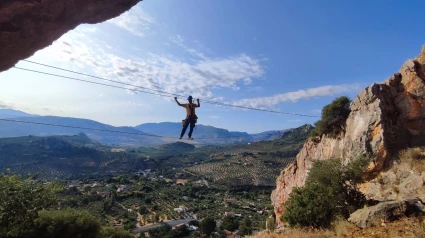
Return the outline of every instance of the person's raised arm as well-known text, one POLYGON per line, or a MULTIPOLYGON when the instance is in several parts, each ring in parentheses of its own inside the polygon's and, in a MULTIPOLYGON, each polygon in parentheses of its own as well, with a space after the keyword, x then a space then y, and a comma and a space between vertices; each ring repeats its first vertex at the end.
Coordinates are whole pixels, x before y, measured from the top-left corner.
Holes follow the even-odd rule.
POLYGON ((198 105, 196 106, 200 107, 200 100, 198 98, 197 101, 198 105))
POLYGON ((179 106, 181 106, 183 105, 179 103, 176 96, 175 98, 174 96, 174 98, 176 102, 179 106))

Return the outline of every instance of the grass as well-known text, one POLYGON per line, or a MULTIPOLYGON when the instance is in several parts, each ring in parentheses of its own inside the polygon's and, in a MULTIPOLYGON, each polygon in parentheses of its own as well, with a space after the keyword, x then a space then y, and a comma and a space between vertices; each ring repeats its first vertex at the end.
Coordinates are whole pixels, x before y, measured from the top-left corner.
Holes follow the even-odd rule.
POLYGON ((263 231, 250 237, 253 238, 307 238, 342 237, 353 237, 376 238, 398 237, 415 238, 421 238, 425 237, 425 222, 424 217, 412 217, 410 218, 403 218, 399 220, 387 223, 383 222, 376 226, 364 229, 359 228, 344 220, 340 220, 333 225, 332 229, 326 230, 319 230, 297 229, 286 230, 279 234, 268 231, 263 231))
POLYGON ((414 171, 420 173, 425 171, 425 147, 414 147, 416 148, 411 148, 401 151, 399 154, 400 161, 409 164, 414 171))

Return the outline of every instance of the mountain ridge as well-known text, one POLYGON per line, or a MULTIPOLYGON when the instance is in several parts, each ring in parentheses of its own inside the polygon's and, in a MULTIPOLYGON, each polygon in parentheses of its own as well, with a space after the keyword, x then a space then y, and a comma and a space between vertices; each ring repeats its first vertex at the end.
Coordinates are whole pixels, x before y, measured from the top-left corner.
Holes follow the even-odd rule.
MULTIPOLYGON (((75 135, 81 133, 85 133, 89 138, 97 141, 103 144, 127 146, 143 146, 148 147, 160 145, 178 141, 178 137, 181 131, 181 123, 171 122, 145 123, 134 127, 128 126, 113 126, 89 119, 53 116, 44 116, 34 115, 11 109, 0 109, 0 119, 5 119, 26 121, 34 123, 41 123, 90 128, 108 131, 98 131, 83 129, 68 128, 51 126, 21 123, 5 121, 0 121, 0 137, 12 137, 33 135, 38 136, 61 135, 75 135), (112 131, 120 131, 124 132, 123 134, 111 132, 112 131), (148 134, 151 136, 138 135, 136 134, 148 134), (159 138, 161 137, 171 137, 169 138, 159 138), (15 115, 19 117, 12 117, 15 115)), ((195 128, 194 132, 195 142, 191 143, 198 143, 195 139, 200 139, 199 143, 208 144, 227 144, 251 142, 265 140, 271 140, 280 138, 283 134, 294 129, 293 128, 282 130, 268 131, 252 134, 246 132, 232 131, 225 129, 212 126, 199 124, 195 128)))
POLYGON ((20 111, 12 109, 7 109, 8 108, 4 109, 0 109, 0 119, 14 118, 21 117, 35 117, 39 115, 35 115, 20 111))

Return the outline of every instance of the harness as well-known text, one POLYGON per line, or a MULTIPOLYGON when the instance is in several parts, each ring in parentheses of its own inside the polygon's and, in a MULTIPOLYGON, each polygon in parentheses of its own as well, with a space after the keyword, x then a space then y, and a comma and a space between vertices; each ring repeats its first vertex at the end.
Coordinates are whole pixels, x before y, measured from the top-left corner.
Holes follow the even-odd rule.
POLYGON ((185 120, 182 120, 182 122, 183 126, 186 122, 187 121, 195 121, 193 122, 197 123, 197 119, 198 119, 197 115, 195 113, 193 104, 189 103, 188 106, 189 106, 190 114, 188 115, 187 116, 185 120))

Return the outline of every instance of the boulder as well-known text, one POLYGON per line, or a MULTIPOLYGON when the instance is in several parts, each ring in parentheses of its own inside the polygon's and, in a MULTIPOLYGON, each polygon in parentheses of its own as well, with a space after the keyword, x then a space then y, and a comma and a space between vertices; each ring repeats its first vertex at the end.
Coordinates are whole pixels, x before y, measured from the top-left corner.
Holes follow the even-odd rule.
POLYGON ((417 199, 411 199, 400 201, 390 201, 382 202, 378 204, 373 206, 360 209, 351 214, 348 220, 356 225, 361 228, 369 227, 376 222, 381 220, 390 221, 398 218, 402 216, 409 216, 415 214, 421 215, 425 214, 425 207, 421 200, 416 198, 417 199))

